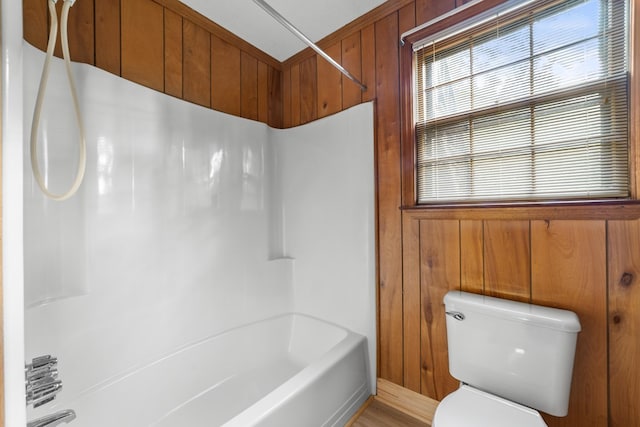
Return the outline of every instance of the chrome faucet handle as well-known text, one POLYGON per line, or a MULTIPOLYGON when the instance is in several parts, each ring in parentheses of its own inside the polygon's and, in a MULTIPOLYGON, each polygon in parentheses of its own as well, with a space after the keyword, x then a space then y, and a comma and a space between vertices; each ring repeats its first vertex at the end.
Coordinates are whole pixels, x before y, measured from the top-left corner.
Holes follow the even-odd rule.
POLYGON ((40 356, 33 359, 31 363, 26 365, 27 372, 40 370, 49 368, 57 366, 58 359, 50 355, 46 355, 44 356, 40 356))
POLYGON ((60 424, 64 423, 68 423, 72 421, 76 418, 76 413, 72 410, 64 410, 43 417, 27 423, 27 427, 54 427, 60 424))
POLYGON ((40 368, 36 370, 31 371, 27 371, 26 376, 26 380, 27 384, 34 384, 43 379, 48 377, 57 378, 58 376, 58 371, 56 367, 47 366, 47 367, 40 368))
POLYGON ((32 404, 34 408, 36 408, 55 399, 56 395, 62 390, 62 381, 49 377, 45 377, 37 383, 28 386, 26 395, 27 405, 32 404))
POLYGON ((62 381, 58 379, 57 358, 50 355, 45 355, 32 359, 31 363, 25 365, 25 383, 26 405, 33 404, 34 409, 53 400, 62 389, 62 381))

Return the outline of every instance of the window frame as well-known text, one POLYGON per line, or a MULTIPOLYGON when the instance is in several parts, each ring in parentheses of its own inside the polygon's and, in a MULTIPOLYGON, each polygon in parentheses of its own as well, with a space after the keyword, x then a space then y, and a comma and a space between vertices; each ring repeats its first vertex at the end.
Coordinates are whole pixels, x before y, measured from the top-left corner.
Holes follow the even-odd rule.
POLYGON ((402 209, 409 209, 460 208, 465 209, 483 207, 503 209, 527 207, 533 209, 549 207, 554 209, 558 206, 591 206, 595 209, 600 209, 606 205, 616 206, 633 205, 640 205, 638 198, 638 191, 640 184, 640 93, 640 31, 640 0, 630 0, 629 71, 629 142, 629 199, 599 199, 574 201, 566 200, 555 200, 535 202, 469 202, 417 204, 417 147, 415 142, 414 111, 414 59, 413 44, 441 31, 485 12, 509 0, 482 0, 454 10, 422 25, 405 37, 400 52, 400 67, 401 125, 401 139, 402 209))

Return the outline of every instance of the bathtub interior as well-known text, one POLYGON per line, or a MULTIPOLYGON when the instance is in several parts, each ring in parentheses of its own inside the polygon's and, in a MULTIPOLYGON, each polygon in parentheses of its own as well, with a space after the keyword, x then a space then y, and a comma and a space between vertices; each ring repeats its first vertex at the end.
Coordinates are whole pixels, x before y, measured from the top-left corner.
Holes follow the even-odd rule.
MULTIPOLYGON (((244 421, 237 425, 248 426, 265 414, 272 413, 294 395, 307 393, 304 400, 323 398, 325 407, 330 396, 312 380, 327 375, 340 364, 351 363, 347 370, 358 373, 356 386, 367 384, 365 338, 339 327, 303 315, 287 314, 234 329, 189 345, 150 364, 133 370, 85 392, 76 399, 64 403, 75 408, 77 418, 74 424, 78 426, 104 427, 116 425, 123 427, 154 426, 162 427, 197 426, 220 426, 244 412, 244 421), (305 345, 311 335, 317 338, 311 352, 305 345), (251 408, 267 396, 267 408, 264 403, 257 404, 258 409, 251 408)), ((354 385, 343 380, 339 386, 333 386, 333 394, 348 396, 353 394, 354 385)), ((342 405, 333 402, 325 411, 331 413, 339 411, 342 405)), ((371 393, 366 386, 365 395, 371 393)))
MULTIPOLYGON (((26 149, 23 165, 24 190, 25 326, 25 360, 47 353, 57 355, 64 389, 55 402, 29 412, 29 419, 71 407, 99 389, 102 396, 77 405, 109 408, 121 395, 146 402, 136 410, 140 417, 159 419, 153 402, 174 408, 192 398, 189 383, 211 387, 227 377, 201 373, 195 361, 184 361, 184 375, 151 375, 144 368, 159 363, 176 363, 163 357, 193 343, 255 321, 291 312, 309 314, 365 336, 370 391, 375 387, 375 307, 373 137, 373 104, 367 103, 299 128, 279 130, 180 101, 83 64, 73 64, 85 117, 88 147, 87 175, 78 196, 62 204, 44 200, 32 181, 26 149), (126 377, 142 390, 140 397, 132 394, 121 379, 126 377), (321 205, 325 216, 309 215, 321 205), (175 389, 180 397, 173 399, 167 391, 175 389)), ((50 183, 65 181, 56 171, 70 169, 75 159, 64 157, 74 142, 63 137, 76 131, 62 63, 54 60, 39 139, 63 144, 50 153, 50 183)), ((210 364, 247 365, 274 376, 263 381, 275 383, 301 369, 327 344, 319 331, 300 333, 294 322, 290 327, 295 338, 268 338, 288 341, 287 359, 281 353, 256 357, 254 340, 235 361, 219 360, 212 354, 210 364)), ((43 54, 24 43, 24 135, 28 134, 43 54)), ((101 421, 97 418, 89 424, 97 427, 101 421)))

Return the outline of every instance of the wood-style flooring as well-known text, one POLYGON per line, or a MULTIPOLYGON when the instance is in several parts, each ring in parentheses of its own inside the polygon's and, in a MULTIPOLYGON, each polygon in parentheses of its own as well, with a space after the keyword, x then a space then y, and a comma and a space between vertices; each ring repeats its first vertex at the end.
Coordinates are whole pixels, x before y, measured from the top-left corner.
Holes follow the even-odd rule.
POLYGON ((379 399, 373 398, 355 420, 352 421, 351 427, 430 427, 430 424, 413 417, 380 401, 379 399))

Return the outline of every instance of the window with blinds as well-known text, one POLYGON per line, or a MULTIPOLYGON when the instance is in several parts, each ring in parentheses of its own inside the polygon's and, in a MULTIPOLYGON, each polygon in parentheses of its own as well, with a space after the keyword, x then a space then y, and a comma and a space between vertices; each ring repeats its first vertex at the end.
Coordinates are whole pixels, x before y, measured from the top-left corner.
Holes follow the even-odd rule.
POLYGON ((520 1, 475 23, 468 23, 415 44, 415 125, 417 165, 417 203, 563 200, 629 198, 628 83, 628 3, 623 0, 583 0, 553 1, 520 1))

